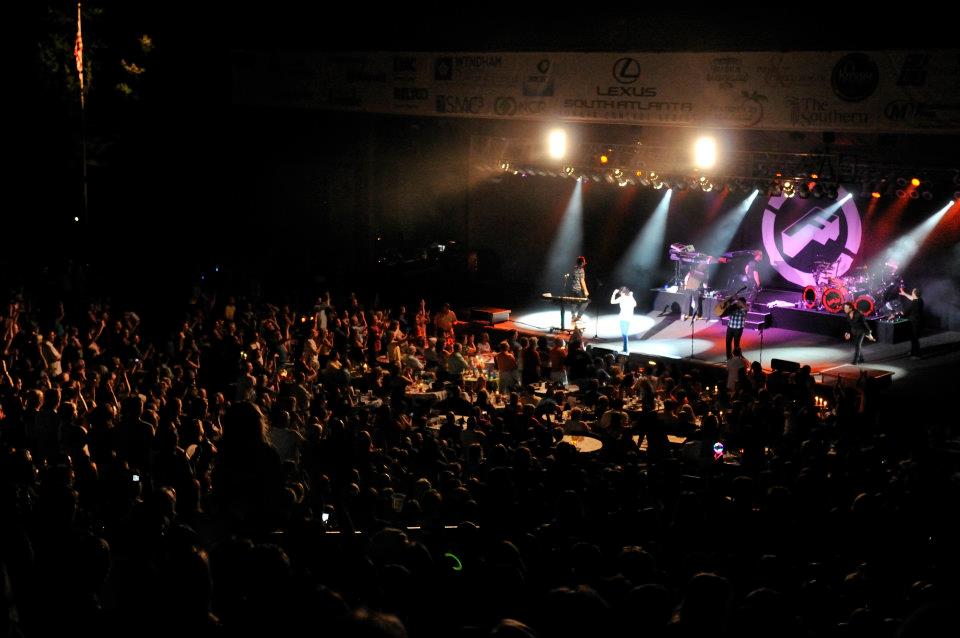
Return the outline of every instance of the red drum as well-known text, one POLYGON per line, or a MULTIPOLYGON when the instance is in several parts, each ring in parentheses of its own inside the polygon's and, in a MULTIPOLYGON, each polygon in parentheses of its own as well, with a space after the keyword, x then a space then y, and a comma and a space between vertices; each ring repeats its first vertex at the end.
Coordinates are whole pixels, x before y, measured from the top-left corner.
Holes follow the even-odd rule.
POLYGON ((802 300, 803 304, 807 309, 811 309, 816 306, 818 299, 818 290, 815 286, 809 285, 802 290, 802 300))
POLYGON ((821 302, 824 308, 831 313, 841 312, 843 304, 847 298, 847 291, 845 287, 839 287, 830 287, 825 289, 821 298, 821 302))
POLYGON ((876 308, 876 304, 874 298, 868 294, 861 294, 855 299, 854 304, 858 311, 865 316, 868 316, 873 314, 876 308))

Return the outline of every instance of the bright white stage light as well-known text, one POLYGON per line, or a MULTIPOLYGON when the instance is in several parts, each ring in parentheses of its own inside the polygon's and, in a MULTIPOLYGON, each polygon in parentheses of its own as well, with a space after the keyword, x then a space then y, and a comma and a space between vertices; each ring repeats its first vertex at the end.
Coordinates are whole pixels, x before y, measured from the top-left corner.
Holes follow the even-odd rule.
POLYGON ((696 141, 694 149, 694 167, 702 169, 709 169, 714 167, 716 163, 717 155, 716 141, 711 137, 701 137, 696 141))
POLYGON ((561 129, 554 129, 549 132, 548 137, 548 152, 550 157, 554 159, 563 159, 567 151, 567 135, 565 131, 561 129))

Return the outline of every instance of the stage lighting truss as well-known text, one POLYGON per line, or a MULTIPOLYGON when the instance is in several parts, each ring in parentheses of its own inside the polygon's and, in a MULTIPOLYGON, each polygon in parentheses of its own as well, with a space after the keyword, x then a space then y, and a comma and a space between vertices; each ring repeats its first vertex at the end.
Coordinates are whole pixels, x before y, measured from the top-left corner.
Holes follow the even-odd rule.
POLYGON ((835 154, 793 153, 745 151, 724 153, 723 163, 707 176, 695 171, 690 162, 689 149, 683 146, 657 146, 644 144, 570 143, 565 160, 553 160, 544 152, 542 140, 475 136, 471 140, 471 165, 481 170, 485 167, 523 177, 537 176, 578 177, 621 187, 636 186, 655 189, 672 188, 679 190, 692 188, 707 192, 722 190, 746 192, 754 189, 771 196, 779 196, 836 200, 839 184, 849 184, 861 197, 868 198, 874 193, 884 196, 930 200, 941 190, 948 195, 958 191, 960 184, 960 169, 883 165, 854 156, 835 154), (909 182, 916 176, 920 177, 920 185, 915 187, 909 182))

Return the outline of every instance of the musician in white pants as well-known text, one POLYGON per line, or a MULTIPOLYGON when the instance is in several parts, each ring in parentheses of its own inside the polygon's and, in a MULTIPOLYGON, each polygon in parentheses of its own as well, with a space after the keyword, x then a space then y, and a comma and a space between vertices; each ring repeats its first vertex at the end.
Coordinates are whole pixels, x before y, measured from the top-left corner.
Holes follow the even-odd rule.
POLYGON ((614 290, 610 300, 610 304, 619 304, 620 308, 619 317, 620 328, 623 342, 622 352, 628 352, 628 337, 630 329, 630 325, 634 310, 636 306, 636 302, 631 291, 624 286, 614 290))

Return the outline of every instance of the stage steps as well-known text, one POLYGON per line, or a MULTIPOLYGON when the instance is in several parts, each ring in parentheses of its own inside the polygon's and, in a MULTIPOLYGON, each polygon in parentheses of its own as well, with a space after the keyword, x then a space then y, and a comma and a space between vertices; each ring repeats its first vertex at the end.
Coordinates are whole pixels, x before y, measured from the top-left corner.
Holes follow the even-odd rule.
POLYGON ((763 330, 772 326, 772 313, 766 309, 763 311, 748 311, 744 321, 745 329, 763 330))
MULTIPOLYGON (((748 311, 744 320, 744 328, 755 330, 765 329, 771 327, 773 320, 772 312, 765 309, 762 311, 756 311, 752 310, 748 311)), ((724 317, 720 320, 723 325, 727 325, 730 317, 724 317)))

